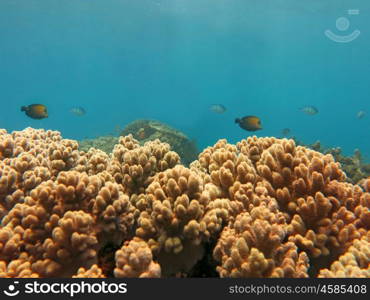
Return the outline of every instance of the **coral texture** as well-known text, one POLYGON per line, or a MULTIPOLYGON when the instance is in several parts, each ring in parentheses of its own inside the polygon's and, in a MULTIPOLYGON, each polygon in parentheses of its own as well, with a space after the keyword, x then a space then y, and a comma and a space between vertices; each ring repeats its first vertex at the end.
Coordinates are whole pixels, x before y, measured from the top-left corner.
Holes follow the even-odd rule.
POLYGON ((195 142, 191 140, 182 132, 173 128, 166 124, 162 122, 153 120, 136 120, 126 125, 127 126, 121 131, 120 135, 125 136, 132 134, 135 139, 139 141, 141 145, 149 141, 158 139, 162 142, 169 144, 174 151, 179 154, 181 158, 181 162, 185 165, 189 165, 192 161, 196 159, 198 152, 195 142))
MULTIPOLYGON (((181 157, 181 162, 186 166, 196 159, 199 152, 196 146, 195 141, 190 139, 182 132, 173 128, 162 122, 151 120, 137 120, 130 123, 123 129, 118 126, 115 131, 122 136, 132 135, 135 140, 141 145, 143 145, 147 142, 157 140, 169 144, 174 151, 181 157)), ((92 147, 103 151, 109 155, 113 150, 115 145, 119 143, 119 137, 110 135, 108 135, 79 141, 79 149, 83 151, 88 152, 92 147)))
POLYGON ((343 277, 370 278, 370 237, 369 235, 360 239, 356 239, 346 252, 337 260, 331 265, 330 270, 326 269, 321 270, 318 277, 332 278, 343 277))
POLYGON ((342 170, 346 173, 347 177, 347 181, 353 183, 357 183, 364 178, 370 176, 370 163, 366 163, 359 149, 355 150, 352 156, 347 156, 342 153, 342 148, 338 147, 331 148, 323 147, 319 140, 311 145, 306 145, 301 142, 297 141, 300 145, 305 146, 325 154, 329 154, 333 155, 334 159, 341 164, 342 170))
POLYGON ((161 269, 158 263, 153 262, 153 258, 152 253, 148 245, 144 241, 139 238, 135 237, 134 239, 125 243, 120 250, 117 251, 115 255, 116 265, 114 272, 115 277, 128 277, 151 278, 159 278, 161 275, 161 269))
POLYGON ((99 266, 95 264, 90 267, 90 268, 86 270, 86 269, 82 267, 78 270, 77 274, 72 276, 74 278, 106 278, 106 277, 103 273, 102 269, 98 267, 99 266))
MULTIPOLYGON (((217 276, 226 277, 369 277, 370 250, 370 178, 361 180, 359 184, 347 183, 347 175, 331 154, 324 154, 302 146, 297 146, 293 140, 286 139, 249 137, 233 145, 222 139, 211 147, 206 148, 188 167, 180 164, 180 156, 166 143, 153 139, 142 144, 131 135, 120 137, 110 154, 94 148, 80 150, 76 141, 63 139, 59 132, 28 128, 10 133, 0 129, 0 277, 155 277, 217 276)), ((146 133, 137 132, 140 138, 146 133)))

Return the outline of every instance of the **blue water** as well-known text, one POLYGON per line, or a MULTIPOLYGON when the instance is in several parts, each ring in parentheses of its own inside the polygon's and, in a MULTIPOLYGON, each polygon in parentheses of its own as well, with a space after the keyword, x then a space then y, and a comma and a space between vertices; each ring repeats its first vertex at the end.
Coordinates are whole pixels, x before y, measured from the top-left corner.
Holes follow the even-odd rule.
POLYGON ((222 137, 233 143, 252 134, 259 136, 281 136, 281 129, 288 127, 299 140, 309 143, 319 140, 325 145, 341 147, 349 155, 357 148, 370 157, 370 2, 363 0, 313 0, 307 1, 285 0, 37 0, 0 0, 0 7, 0 127, 9 131, 22 129, 28 126, 58 130, 67 138, 79 139, 113 133, 117 125, 123 126, 138 118, 157 119, 181 130, 197 141, 200 148, 210 145, 222 137), (263 130, 253 133, 243 131, 234 123, 234 119, 245 115, 257 115, 262 119, 263 130), (42 120, 32 120, 20 112, 20 106, 39 102, 48 106, 49 118, 42 120), (326 28, 339 35, 349 35, 355 30, 360 30, 360 36, 349 43, 338 43, 323 35, 326 28), (314 105, 321 111, 315 116, 306 115, 298 109, 305 105, 314 105), (209 105, 221 102, 227 109, 226 114, 218 115, 209 110, 209 105), (346 17, 350 23, 349 29, 341 31, 336 28, 336 19, 346 17), (69 109, 76 106, 85 107, 87 114, 81 117, 70 114, 69 109), (362 120, 356 119, 356 112, 365 110, 367 114, 362 120), (348 9, 359 9, 359 15, 348 14, 348 9))

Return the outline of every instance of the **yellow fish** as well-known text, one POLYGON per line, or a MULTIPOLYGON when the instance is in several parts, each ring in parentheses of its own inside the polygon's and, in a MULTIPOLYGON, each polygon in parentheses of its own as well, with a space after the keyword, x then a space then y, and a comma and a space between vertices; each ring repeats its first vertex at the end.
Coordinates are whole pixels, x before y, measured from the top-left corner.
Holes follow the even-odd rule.
POLYGON ((235 119, 235 123, 239 124, 240 127, 245 130, 250 131, 254 131, 261 130, 262 128, 261 121, 258 117, 254 116, 246 116, 240 119, 238 118, 235 119))
POLYGON ((47 118, 48 116, 48 114, 46 106, 41 104, 32 104, 30 105, 21 107, 21 111, 24 111, 27 116, 34 119, 40 119, 47 118))

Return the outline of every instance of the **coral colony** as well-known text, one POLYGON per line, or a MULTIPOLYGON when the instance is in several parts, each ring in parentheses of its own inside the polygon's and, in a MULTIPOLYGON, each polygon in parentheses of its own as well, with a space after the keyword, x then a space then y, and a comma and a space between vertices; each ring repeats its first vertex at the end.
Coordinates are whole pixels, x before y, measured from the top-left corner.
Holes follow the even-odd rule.
POLYGON ((302 146, 297 146, 293 140, 285 139, 248 137, 234 145, 222 140, 207 148, 187 167, 181 164, 180 156, 171 150, 169 144, 155 140, 146 142, 142 145, 131 135, 120 137, 111 154, 92 148, 85 152, 80 150, 77 141, 63 139, 58 131, 27 129, 10 133, 0 129, 0 277, 170 277, 209 276, 232 277, 370 277, 370 178, 362 181, 362 186, 346 182, 346 175, 330 153, 325 155, 302 146))

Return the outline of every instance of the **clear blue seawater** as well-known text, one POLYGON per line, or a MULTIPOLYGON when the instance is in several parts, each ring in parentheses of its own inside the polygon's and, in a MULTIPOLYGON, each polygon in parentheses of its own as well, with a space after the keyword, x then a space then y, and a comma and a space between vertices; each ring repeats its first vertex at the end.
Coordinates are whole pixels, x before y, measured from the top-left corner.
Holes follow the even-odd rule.
POLYGON ((111 134, 117 125, 122 127, 134 120, 144 118, 159 120, 185 132, 188 136, 197 140, 200 149, 224 138, 233 143, 251 135, 280 137, 282 128, 290 128, 292 135, 309 144, 317 140, 328 146, 340 146, 347 155, 358 147, 366 157, 370 155, 370 1, 360 0, 160 0, 0 0, 0 127, 12 131, 30 127, 59 130, 65 138, 79 139, 111 134), (39 102, 48 106, 49 118, 42 120, 32 120, 20 111, 20 106, 39 102), (234 118, 254 114, 262 119, 263 130, 253 133, 242 130, 234 122, 234 118), (329 38, 323 33, 326 29, 339 36, 349 39, 357 29, 361 34, 352 41, 340 43, 329 38), (304 105, 315 105, 320 112, 310 117, 299 110, 304 105), (220 115, 209 110, 209 106, 216 103, 224 104, 228 111, 220 115), (88 113, 81 117, 70 114, 69 109, 76 106, 83 106, 88 113), (361 109, 368 114, 357 120, 356 115, 361 109))

